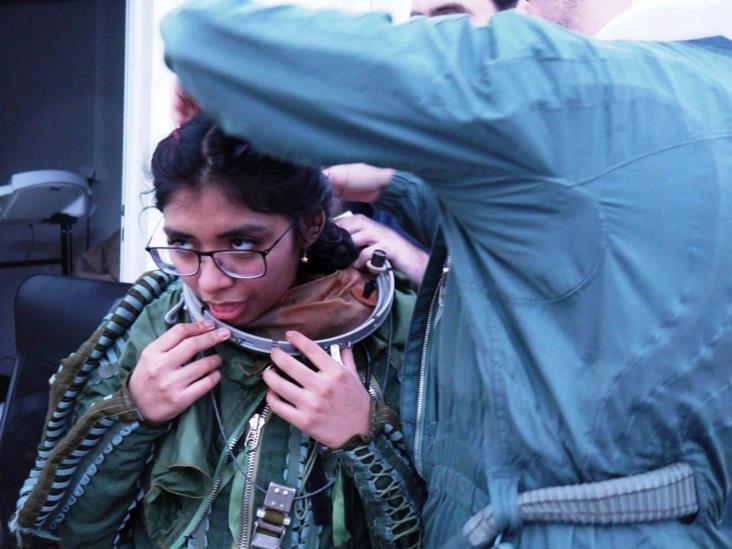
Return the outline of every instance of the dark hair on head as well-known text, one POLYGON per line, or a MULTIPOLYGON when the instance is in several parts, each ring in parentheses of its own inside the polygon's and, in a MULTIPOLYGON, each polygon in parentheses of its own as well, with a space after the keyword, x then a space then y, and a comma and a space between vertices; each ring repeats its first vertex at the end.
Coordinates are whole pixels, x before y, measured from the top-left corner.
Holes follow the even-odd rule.
POLYGON ((501 11, 509 9, 515 8, 519 0, 492 0, 497 10, 501 11))
POLYGON ((300 222, 324 211, 327 221, 318 239, 308 250, 310 261, 301 265, 301 274, 307 276, 326 274, 351 265, 358 254, 349 233, 332 222, 329 217, 332 194, 320 170, 297 165, 270 157, 257 151, 245 141, 225 135, 208 116, 201 115, 192 119, 159 143, 153 155, 151 166, 154 187, 155 205, 161 211, 169 204, 175 192, 182 189, 199 192, 208 185, 217 184, 235 201, 255 211, 286 216, 300 227, 300 222))

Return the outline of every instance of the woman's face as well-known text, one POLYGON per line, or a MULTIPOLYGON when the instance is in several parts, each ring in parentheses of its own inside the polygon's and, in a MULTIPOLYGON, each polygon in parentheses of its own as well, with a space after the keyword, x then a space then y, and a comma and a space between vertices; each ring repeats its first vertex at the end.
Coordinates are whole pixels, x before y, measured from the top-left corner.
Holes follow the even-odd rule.
POLYGON ((199 274, 181 278, 208 307, 211 314, 222 321, 239 326, 244 326, 256 319, 273 306, 295 283, 301 249, 297 236, 297 228, 287 231, 291 224, 289 218, 279 215, 256 212, 237 202, 218 185, 210 184, 197 192, 182 189, 175 192, 171 200, 164 209, 164 229, 170 246, 179 246, 200 251, 229 250, 267 250, 284 233, 283 237, 266 257, 267 270, 265 276, 253 279, 239 279, 228 276, 215 265, 211 257, 202 257, 199 274))

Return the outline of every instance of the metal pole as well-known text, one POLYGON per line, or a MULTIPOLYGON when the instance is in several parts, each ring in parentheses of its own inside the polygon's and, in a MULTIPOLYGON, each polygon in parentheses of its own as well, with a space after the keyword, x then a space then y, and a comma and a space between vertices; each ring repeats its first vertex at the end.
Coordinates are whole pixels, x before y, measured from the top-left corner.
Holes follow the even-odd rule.
POLYGON ((65 221, 60 223, 61 249, 62 274, 66 276, 70 275, 73 269, 73 252, 72 248, 73 244, 72 238, 73 234, 73 229, 72 231, 73 224, 65 221))

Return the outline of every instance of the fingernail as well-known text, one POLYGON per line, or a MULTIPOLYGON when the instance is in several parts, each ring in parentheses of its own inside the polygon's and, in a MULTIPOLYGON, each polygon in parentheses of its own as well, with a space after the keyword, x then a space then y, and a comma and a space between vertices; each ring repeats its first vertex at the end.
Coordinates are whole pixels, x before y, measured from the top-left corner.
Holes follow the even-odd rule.
POLYGON ((231 334, 230 330, 229 330, 225 328, 221 328, 217 330, 216 335, 221 339, 227 339, 229 338, 231 334))
POLYGON ((215 326, 214 322, 209 320, 207 320, 202 323, 205 328, 210 330, 214 328, 215 326))
POLYGON ((288 340, 289 340, 295 336, 297 332, 293 331, 287 331, 285 335, 288 340))

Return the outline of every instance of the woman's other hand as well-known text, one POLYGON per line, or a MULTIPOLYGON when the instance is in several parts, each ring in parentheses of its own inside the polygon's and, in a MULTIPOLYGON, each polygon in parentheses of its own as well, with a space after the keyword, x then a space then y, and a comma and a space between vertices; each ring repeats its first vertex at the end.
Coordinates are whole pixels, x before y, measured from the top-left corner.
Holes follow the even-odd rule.
POLYGON ((427 253, 415 246, 394 230, 363 215, 359 214, 351 216, 340 217, 335 220, 336 224, 349 232, 356 246, 363 249, 353 266, 357 268, 363 268, 376 250, 383 250, 392 264, 395 268, 405 274, 410 281, 417 286, 421 284, 427 265, 429 257, 427 253))
POLYGON ((212 390, 221 380, 220 367, 222 363, 221 357, 217 355, 208 356, 188 363, 198 354, 228 339, 232 334, 225 328, 215 330, 212 322, 179 323, 145 347, 128 383, 128 393, 141 415, 148 421, 155 423, 166 422, 176 417, 198 399, 212 390))
POLYGON ((351 349, 342 350, 343 365, 339 364, 315 342, 296 332, 288 332, 287 340, 309 359, 316 369, 312 369, 280 349, 274 349, 270 355, 277 368, 269 368, 262 377, 268 386, 267 401, 274 413, 329 448, 339 448, 355 435, 367 435, 370 428, 370 396, 358 376, 351 349), (286 374, 292 381, 286 379, 279 374, 278 369, 286 374))
POLYGON ((345 201, 351 201, 372 203, 377 200, 383 187, 389 183, 395 172, 391 169, 379 168, 362 163, 360 164, 346 164, 334 166, 323 170, 336 196, 345 201))

